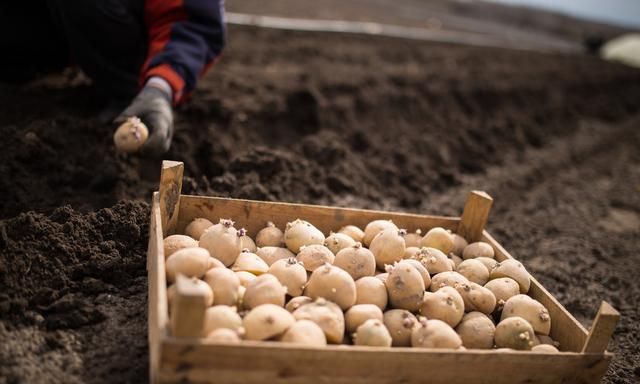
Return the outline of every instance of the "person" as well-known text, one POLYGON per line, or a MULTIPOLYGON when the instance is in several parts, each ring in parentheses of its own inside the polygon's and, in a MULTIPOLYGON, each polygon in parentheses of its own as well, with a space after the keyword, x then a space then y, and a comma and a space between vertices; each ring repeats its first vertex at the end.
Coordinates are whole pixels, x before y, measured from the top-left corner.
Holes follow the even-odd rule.
POLYGON ((113 122, 120 123, 130 116, 137 116, 149 127, 150 135, 141 152, 149 156, 159 156, 169 149, 173 134, 173 108, 186 100, 194 89, 198 80, 219 58, 225 43, 224 0, 38 0, 34 1, 9 1, 0 3, 0 82, 14 84, 26 81, 42 73, 59 70, 68 65, 70 59, 91 79, 98 93, 105 102, 104 115, 117 116, 113 122))

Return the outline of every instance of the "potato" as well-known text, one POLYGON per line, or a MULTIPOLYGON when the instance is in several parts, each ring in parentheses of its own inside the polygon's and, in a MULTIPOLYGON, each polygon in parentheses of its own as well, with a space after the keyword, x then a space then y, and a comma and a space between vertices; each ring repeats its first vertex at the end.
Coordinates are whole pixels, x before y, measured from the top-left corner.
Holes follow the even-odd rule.
POLYGON ((366 248, 362 247, 360 243, 356 243, 353 245, 345 248, 339 251, 336 255, 333 264, 334 265, 341 268, 351 275, 354 280, 357 280, 365 276, 374 276, 376 269, 376 263, 375 258, 372 252, 366 248))
POLYGON ((559 348, 560 344, 549 336, 545 335, 535 335, 535 336, 537 343, 535 344, 546 344, 559 348))
POLYGON ((452 232, 440 227, 434 227, 428 231, 420 241, 420 246, 438 249, 446 255, 450 253, 453 249, 454 245, 454 238, 452 232))
POLYGON ((496 301, 495 297, 491 291, 478 284, 471 282, 456 285, 456 289, 462 297, 464 302, 465 311, 469 312, 472 311, 478 311, 488 315, 493 312, 496 306, 496 301))
POLYGON ((411 346, 411 335, 414 328, 418 323, 417 319, 410 311, 399 309, 392 309, 383 313, 383 323, 389 331, 392 338, 392 345, 397 347, 402 346, 411 346))
MULTIPOLYGON (((213 303, 213 292, 209 286, 203 281, 196 278, 190 278, 191 283, 197 286, 198 290, 203 292, 205 296, 205 302, 206 306, 211 306, 213 303)), ((171 309, 175 295, 176 291, 176 285, 172 283, 167 289, 167 293, 168 311, 171 312, 171 309)))
POLYGON ((377 306, 370 304, 361 304, 359 305, 355 305, 348 309, 345 314, 345 320, 347 332, 351 333, 355 332, 358 327, 366 321, 370 319, 376 319, 382 321, 383 319, 383 312, 377 306))
POLYGON ((246 287, 251 281, 255 280, 256 276, 252 273, 245 271, 238 271, 234 273, 238 276, 241 286, 242 286, 246 287))
POLYGON ((426 290, 430 286, 431 282, 431 278, 429 273, 427 269, 418 261, 414 259, 405 259, 405 261, 413 266, 420 274, 423 280, 426 290))
MULTIPOLYGON (((244 317, 243 324, 245 331, 245 338, 249 340, 267 340, 278 336, 282 334, 291 326, 296 322, 294 316, 283 308, 273 304, 263 304, 255 307, 244 317)), ((270 275, 261 275, 265 277, 270 275)))
POLYGON ((324 234, 314 226, 308 222, 303 220, 298 219, 294 221, 287 223, 284 233, 284 242, 289 250, 297 254, 300 250, 302 246, 318 245, 322 245, 325 240, 324 234))
POLYGON ((520 293, 520 287, 516 281, 507 277, 502 278, 498 278, 491 280, 484 285, 484 287, 490 290, 495 296, 497 305, 496 309, 501 310, 508 299, 520 293))
POLYGON ((199 246, 205 248, 210 252, 211 256, 221 261, 227 267, 232 265, 242 250, 242 244, 238 232, 233 226, 233 221, 229 220, 221 220, 219 224, 214 225, 208 228, 200 237, 199 246))
POLYGON ((449 260, 453 262, 453 270, 456 271, 459 265, 462 263, 463 259, 457 255, 456 254, 450 253, 450 257, 449 260))
POLYGON ((380 231, 371 242, 369 249, 373 254, 375 258, 377 268, 381 270, 384 269, 385 265, 391 265, 395 262, 402 260, 404 256, 405 248, 406 248, 402 234, 404 232, 391 228, 380 231))
POLYGON ((483 242, 475 242, 466 246, 463 251, 462 256, 464 260, 468 259, 480 257, 495 258, 495 254, 494 250, 490 244, 483 242))
POLYGON ((202 234, 210 227, 214 225, 212 222, 205 218, 195 218, 186 226, 185 230, 185 234, 196 240, 199 240, 202 234))
POLYGON ((297 260, 301 262, 307 271, 313 272, 316 269, 322 266, 326 263, 333 264, 335 259, 335 255, 326 247, 323 245, 319 245, 315 244, 313 245, 305 246, 301 247, 299 252, 297 256, 296 255, 297 260))
POLYGON ((503 319, 497 326, 495 332, 495 343, 498 348, 504 347, 519 350, 529 350, 533 345, 534 335, 534 331, 531 325, 524 319, 517 316, 516 316, 503 319))
POLYGON ((540 345, 533 346, 531 349, 532 352, 539 353, 559 353, 559 350, 554 346, 546 344, 538 344, 540 345))
POLYGON ((478 284, 483 285, 487 283, 489 279, 489 271, 483 263, 474 259, 467 259, 460 263, 456 270, 459 273, 464 276, 470 281, 478 284))
POLYGON ((280 229, 275 226, 272 221, 267 222, 267 226, 259 231, 256 236, 256 245, 261 248, 266 246, 277 247, 282 247, 284 244, 284 233, 280 229))
POLYGON ((264 304, 273 304, 284 308, 285 301, 286 289, 274 275, 266 273, 259 276, 256 279, 249 283, 244 294, 243 303, 244 308, 248 309, 252 309, 264 304))
POLYGON ((508 259, 499 263, 495 268, 490 271, 490 280, 505 277, 510 277, 518 283, 520 289, 520 293, 524 294, 528 292, 530 287, 530 276, 521 263, 513 259, 508 259))
POLYGON ((388 300, 388 294, 384 282, 377 278, 372 276, 365 276, 355 281, 356 289, 356 305, 363 304, 371 304, 375 305, 383 311, 386 308, 388 300))
POLYGON ((498 261, 492 258, 484 257, 478 257, 473 259, 474 260, 482 262, 489 272, 490 272, 499 264, 498 261))
POLYGON ((358 326, 356 332, 353 336, 355 345, 384 347, 390 347, 392 344, 392 339, 387 329, 379 319, 368 319, 362 324, 358 326))
POLYGON ((455 329, 461 339, 463 344, 466 348, 481 349, 491 349, 494 344, 495 325, 489 317, 481 312, 474 311, 465 314, 460 322, 455 329))
POLYGON ((240 343, 241 340, 237 332, 227 328, 218 328, 213 331, 206 336, 207 340, 209 341, 223 343, 240 343))
POLYGON ((413 258, 413 256, 420 252, 420 248, 411 246, 412 247, 407 247, 405 248, 405 252, 403 256, 403 259, 409 259, 413 258))
POLYGON ((364 236, 362 241, 364 245, 370 248, 371 243, 378 234, 384 230, 388 229, 392 229, 396 231, 396 232, 400 229, 390 220, 375 220, 367 224, 364 231, 364 236))
POLYGON ((205 313, 205 317, 203 331, 203 336, 208 335, 215 330, 221 328, 227 328, 236 331, 240 329, 243 323, 241 318, 238 314, 236 308, 232 306, 221 305, 217 305, 207 309, 205 313))
POLYGON ((426 247, 422 247, 419 253, 415 254, 413 258, 421 263, 429 272, 432 275, 444 272, 452 271, 453 267, 445 254, 439 250, 435 248, 426 247))
POLYGON ((452 234, 453 238, 453 247, 450 253, 452 253, 458 257, 462 257, 464 249, 468 244, 465 238, 457 234, 454 233, 452 234))
POLYGON ((144 123, 137 117, 133 116, 128 118, 125 122, 118 127, 114 133, 113 138, 114 144, 118 152, 127 153, 134 153, 138 151, 148 139, 149 133, 148 129, 144 123))
POLYGON ((307 304, 314 302, 314 300, 307 296, 296 296, 298 297, 293 297, 286 305, 285 307, 289 312, 293 312, 300 307, 307 304))
POLYGON ((325 240, 324 244, 335 256, 341 250, 345 248, 354 246, 357 242, 345 234, 331 232, 329 236, 325 240))
POLYGON ((180 249, 198 247, 198 241, 188 236, 182 235, 170 235, 163 240, 163 246, 164 256, 165 260, 175 252, 180 249))
POLYGON ((268 272, 273 275, 279 280, 281 284, 287 288, 287 294, 294 297, 302 295, 304 287, 307 281, 307 273, 303 265, 295 258, 291 257, 292 258, 279 260, 272 264, 269 268, 268 272))
POLYGON ((425 348, 457 349, 462 346, 462 341, 459 335, 445 322, 435 319, 428 320, 422 319, 417 327, 415 327, 412 333, 411 340, 412 347, 425 348))
POLYGON ((259 275, 265 273, 269 270, 269 266, 259 256, 254 253, 250 252, 248 249, 244 249, 238 256, 231 268, 233 272, 244 271, 249 272, 255 275, 259 275))
POLYGON ((431 284, 429 288, 431 292, 435 292, 444 286, 448 286, 454 288, 457 284, 470 283, 465 277, 458 273, 451 271, 439 273, 432 277, 431 284))
POLYGON ((327 342, 326 337, 323 331, 317 324, 312 321, 303 319, 297 321, 284 333, 279 341, 311 346, 326 346, 327 342))
POLYGON ((381 273, 374 276, 374 277, 378 279, 384 283, 385 283, 387 278, 388 278, 389 273, 385 272, 386 273, 381 273))
POLYGON ((397 309, 405 309, 413 312, 417 311, 420 307, 425 289, 424 281, 419 271, 406 259, 396 263, 392 266, 387 266, 389 275, 385 282, 389 299, 390 306, 397 309))
POLYGON ((296 257, 296 255, 286 248, 270 246, 266 246, 257 249, 256 254, 262 259, 270 266, 278 260, 287 259, 291 257, 296 257))
POLYGON ((420 248, 420 240, 421 242, 423 236, 421 231, 422 230, 418 229, 415 232, 411 233, 406 233, 403 237, 405 241, 405 245, 407 248, 410 247, 420 248))
POLYGON ((304 290, 304 295, 316 299, 322 297, 337 304, 343 311, 354 305, 356 301, 356 287, 353 278, 345 271, 340 268, 325 263, 325 265, 317 269, 312 273, 304 290))
POLYGON ((238 236, 240 237, 241 249, 242 251, 247 250, 252 253, 255 253, 257 250, 256 244, 250 236, 248 236, 246 229, 242 228, 238 230, 238 236))
POLYGON ((517 316, 522 318, 530 323, 536 334, 549 335, 551 327, 551 319, 548 310, 538 301, 526 295, 518 294, 508 299, 504 305, 501 316, 501 320, 511 317, 517 316))
POLYGON ((205 249, 197 247, 190 247, 188 248, 183 248, 176 251, 166 260, 166 265, 165 265, 167 280, 170 284, 174 282, 178 273, 189 277, 194 277, 201 278, 210 267, 211 265, 209 260, 210 258, 209 252, 205 249))
POLYGON ((343 339, 345 328, 344 316, 342 311, 339 306, 322 298, 320 298, 312 303, 301 306, 292 313, 296 320, 310 320, 317 324, 324 332, 328 342, 334 344, 340 344, 343 339))
POLYGON ((226 305, 231 306, 236 305, 238 298, 238 289, 240 285, 240 280, 234 272, 225 268, 213 268, 206 272, 203 279, 211 288, 214 294, 214 305, 226 305))
POLYGON ((350 237, 355 241, 358 242, 363 243, 364 237, 365 235, 363 230, 356 226, 352 225, 348 225, 343 227, 338 231, 338 232, 346 235, 350 237))
POLYGON ((419 309, 420 314, 427 317, 429 319, 438 319, 444 321, 451 327, 457 326, 464 314, 464 300, 457 290, 446 285, 435 292, 424 292, 424 298, 419 309))

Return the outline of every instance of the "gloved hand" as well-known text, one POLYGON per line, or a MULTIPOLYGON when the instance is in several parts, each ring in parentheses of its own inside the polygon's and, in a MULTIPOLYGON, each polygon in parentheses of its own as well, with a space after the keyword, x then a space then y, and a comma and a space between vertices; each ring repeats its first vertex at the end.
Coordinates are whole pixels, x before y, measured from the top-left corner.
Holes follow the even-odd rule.
POLYGON ((147 84, 131 103, 113 122, 120 124, 124 122, 128 117, 135 116, 140 118, 149 130, 149 138, 143 146, 140 151, 143 156, 158 157, 167 152, 171 144, 174 129, 173 120, 173 112, 171 104, 171 95, 158 87, 147 84))

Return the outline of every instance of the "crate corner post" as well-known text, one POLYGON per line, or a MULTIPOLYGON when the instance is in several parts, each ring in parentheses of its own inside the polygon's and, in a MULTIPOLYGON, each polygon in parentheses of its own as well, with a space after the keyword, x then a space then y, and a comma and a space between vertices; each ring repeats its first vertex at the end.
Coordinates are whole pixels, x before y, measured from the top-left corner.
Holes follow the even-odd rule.
POLYGON ((493 198, 483 191, 474 190, 469 193, 466 200, 461 218, 457 229, 457 233, 465 238, 469 243, 473 242, 480 241, 489 216, 490 211, 493 204, 493 198))
POLYGON ((604 354, 608 346, 610 340, 613 334, 620 317, 620 313, 608 303, 604 301, 602 301, 585 343, 582 350, 582 353, 587 353, 604 354))
POLYGON ((182 187, 182 181, 184 169, 184 164, 181 162, 165 160, 162 163, 159 192, 161 216, 162 216, 162 223, 163 237, 170 235, 175 233, 178 219, 180 198, 182 187))

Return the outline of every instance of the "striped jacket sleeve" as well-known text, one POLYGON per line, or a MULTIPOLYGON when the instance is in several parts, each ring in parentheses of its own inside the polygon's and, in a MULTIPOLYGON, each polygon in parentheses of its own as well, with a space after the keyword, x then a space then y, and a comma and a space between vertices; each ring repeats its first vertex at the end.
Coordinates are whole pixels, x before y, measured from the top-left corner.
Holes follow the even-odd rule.
POLYGON ((224 0, 146 0, 144 12, 145 24, 148 31, 149 44, 147 58, 141 71, 141 84, 154 75, 161 77, 169 83, 173 91, 174 104, 180 104, 195 87, 198 78, 207 71, 220 55, 225 43, 224 8, 224 0))

